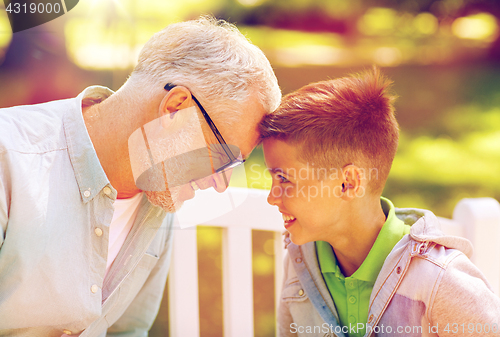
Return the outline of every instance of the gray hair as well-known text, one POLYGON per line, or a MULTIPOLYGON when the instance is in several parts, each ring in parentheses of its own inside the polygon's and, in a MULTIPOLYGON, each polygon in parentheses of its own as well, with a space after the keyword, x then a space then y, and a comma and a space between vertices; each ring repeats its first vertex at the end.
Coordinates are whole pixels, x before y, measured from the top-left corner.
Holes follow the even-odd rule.
MULTIPOLYGON (((141 92, 155 92, 167 83, 186 86, 200 101, 213 109, 231 101, 233 113, 250 95, 257 94, 263 107, 268 113, 274 111, 280 103, 281 93, 276 77, 269 62, 262 51, 241 34, 235 26, 222 20, 218 20, 210 16, 204 16, 196 20, 172 24, 154 35, 145 45, 140 53, 138 63, 131 76, 129 81, 136 82, 134 86, 143 86, 141 92)), ((232 116, 225 116, 224 120, 230 119, 232 116)))

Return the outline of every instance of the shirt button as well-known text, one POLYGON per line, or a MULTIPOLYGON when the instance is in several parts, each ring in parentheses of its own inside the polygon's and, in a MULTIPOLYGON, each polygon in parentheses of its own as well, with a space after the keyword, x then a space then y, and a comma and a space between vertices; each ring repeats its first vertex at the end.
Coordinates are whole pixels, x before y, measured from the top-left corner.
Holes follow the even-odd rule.
POLYGON ((302 261, 303 260, 299 257, 295 259, 296 264, 297 263, 301 263, 302 261))
POLYGON ((72 331, 68 330, 64 329, 66 330, 63 330, 63 333, 67 335, 72 335, 72 331))
POLYGON ((300 289, 298 293, 300 297, 301 296, 305 293, 304 292, 303 289, 300 289))
POLYGON ((350 288, 354 288, 354 280, 353 282, 352 280, 348 282, 348 287, 350 288))
POLYGON ((355 304, 357 300, 356 297, 352 296, 350 296, 349 299, 349 301, 351 304, 355 304))
POLYGON ((94 285, 91 286, 91 292, 94 293, 98 292, 99 288, 98 286, 94 284, 94 285))
POLYGON ((350 316, 349 317, 349 323, 354 324, 356 323, 356 318, 352 315, 350 316))
POLYGON ((109 195, 111 194, 111 190, 107 185, 103 190, 104 194, 109 195))
POLYGON ((98 228, 95 228, 95 233, 98 237, 102 236, 103 233, 102 229, 98 228))
POLYGON ((92 193, 88 190, 84 192, 84 195, 87 199, 91 194, 92 193))

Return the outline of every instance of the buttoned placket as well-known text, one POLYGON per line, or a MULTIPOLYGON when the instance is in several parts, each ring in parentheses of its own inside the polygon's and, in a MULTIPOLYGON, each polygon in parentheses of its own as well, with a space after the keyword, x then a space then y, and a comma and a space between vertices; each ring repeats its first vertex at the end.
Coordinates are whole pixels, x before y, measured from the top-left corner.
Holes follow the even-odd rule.
MULTIPOLYGON (((109 230, 114 211, 113 204, 116 197, 116 192, 109 185, 105 185, 90 202, 95 204, 89 206, 94 208, 94 218, 90 220, 93 227, 91 234, 92 249, 93 248, 92 254, 93 258, 91 262, 94 276, 91 281, 90 292, 91 296, 98 296, 99 303, 102 303, 102 288, 106 271, 106 267, 109 241, 109 230)), ((89 191, 89 196, 93 195, 90 188, 89 191)))
POLYGON ((354 327, 359 321, 359 293, 358 280, 352 277, 346 277, 345 280, 345 286, 347 298, 348 324, 354 327))
MULTIPOLYGON (((83 193, 84 201, 88 203, 88 207, 93 208, 94 217, 89 220, 94 229, 90 233, 91 238, 92 256, 90 263, 93 276, 89 288, 89 295, 96 298, 100 305, 102 302, 102 286, 106 269, 106 265, 109 237, 109 229, 113 214, 113 204, 116 194, 111 187, 105 186, 100 193, 92 197, 92 188, 86 189, 83 193)), ((82 331, 73 331, 69 328, 62 331, 66 336, 77 335, 82 331)))

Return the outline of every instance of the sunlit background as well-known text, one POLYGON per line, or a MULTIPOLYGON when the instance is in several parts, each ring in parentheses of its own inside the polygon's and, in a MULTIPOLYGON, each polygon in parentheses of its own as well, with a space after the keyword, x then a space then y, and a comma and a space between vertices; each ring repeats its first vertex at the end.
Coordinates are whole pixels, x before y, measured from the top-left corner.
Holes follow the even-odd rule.
MULTIPOLYGON (((209 13, 237 24, 242 32, 265 52, 275 69, 281 88, 285 94, 310 82, 343 76, 377 63, 394 82, 394 90, 399 96, 396 106, 401 129, 401 142, 384 195, 392 199, 397 206, 427 208, 442 216, 451 217, 454 205, 464 197, 500 197, 500 5, 494 0, 258 0, 80 0, 79 4, 68 14, 41 26, 12 35, 5 11, 0 6, 0 107, 34 103, 75 96, 87 86, 95 84, 105 85, 115 90, 123 83, 135 64, 139 50, 152 34, 170 23, 209 13)), ((217 228, 203 228, 198 231, 200 278, 201 336, 222 336, 221 233, 217 228)), ((273 269, 273 249, 272 234, 260 231, 253 231, 254 259, 255 332, 257 336, 274 336, 273 269)), ((261 149, 256 149, 247 164, 248 184, 255 188, 270 188, 270 182, 265 175, 252 173, 264 169, 261 149)), ((150 335, 154 337, 165 336, 168 329, 166 300, 150 335)))

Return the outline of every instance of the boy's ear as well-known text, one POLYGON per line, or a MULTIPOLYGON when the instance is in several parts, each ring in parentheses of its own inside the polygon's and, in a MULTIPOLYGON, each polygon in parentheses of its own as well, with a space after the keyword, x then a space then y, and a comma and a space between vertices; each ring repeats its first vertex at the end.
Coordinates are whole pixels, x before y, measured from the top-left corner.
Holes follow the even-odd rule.
POLYGON ((366 189, 366 184, 367 182, 364 176, 364 173, 362 169, 353 164, 349 164, 343 168, 342 197, 345 201, 350 200, 356 197, 360 197, 364 196, 366 189))
POLYGON ((192 103, 192 98, 191 93, 186 87, 182 86, 176 86, 167 92, 166 92, 160 104, 159 109, 160 116, 167 114, 172 113, 176 111, 190 107, 192 103))

